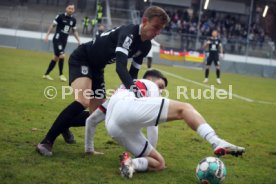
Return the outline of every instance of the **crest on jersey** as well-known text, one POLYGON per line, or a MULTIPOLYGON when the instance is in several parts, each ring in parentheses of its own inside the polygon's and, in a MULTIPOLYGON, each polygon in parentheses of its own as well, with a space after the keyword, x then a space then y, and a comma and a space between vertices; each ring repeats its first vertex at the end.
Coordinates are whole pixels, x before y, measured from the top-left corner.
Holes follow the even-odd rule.
POLYGON ((70 24, 71 27, 73 25, 73 21, 70 21, 69 25, 70 24))
POLYGON ((128 36, 127 36, 125 40, 124 39, 123 47, 127 49, 128 51, 129 49, 129 48, 132 43, 132 38, 128 36))
POLYGON ((88 67, 86 66, 81 66, 81 72, 83 75, 87 75, 88 73, 88 67))

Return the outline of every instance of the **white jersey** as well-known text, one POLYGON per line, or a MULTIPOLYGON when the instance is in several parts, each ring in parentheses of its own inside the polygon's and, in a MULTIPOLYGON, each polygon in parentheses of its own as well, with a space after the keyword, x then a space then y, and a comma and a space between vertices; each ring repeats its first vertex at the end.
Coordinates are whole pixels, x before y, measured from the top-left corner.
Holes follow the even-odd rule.
MULTIPOLYGON (((121 88, 116 91, 112 96, 109 101, 107 108, 105 121, 107 130, 110 136, 117 141, 122 145, 129 151, 137 157, 144 156, 148 155, 154 146, 151 142, 147 140, 141 131, 142 128, 147 127, 157 127, 159 122, 164 122, 167 120, 168 104, 168 100, 163 98, 159 96, 159 89, 157 85, 153 82, 148 80, 138 80, 143 83, 147 90, 147 96, 140 98, 136 98, 133 92, 127 89, 121 88)), ((155 137, 157 142, 157 134, 155 137)))
MULTIPOLYGON (((105 115, 107 107, 109 103, 109 100, 107 100, 87 118, 86 123, 85 144, 85 151, 88 152, 94 152, 94 139, 95 129, 98 124, 99 123, 105 119, 105 115)), ((145 92, 145 96, 148 97, 157 97, 161 94, 159 94, 159 90, 156 84, 148 80, 144 79, 140 79, 135 81, 135 83, 140 90, 145 92)), ((158 135, 158 126, 149 126, 151 127, 147 127, 147 135, 149 142, 153 147, 157 147, 158 135)), ((135 97, 133 92, 129 92, 124 86, 125 85, 120 85, 118 89, 120 90, 115 92, 117 93, 120 91, 125 92, 135 98, 135 97)))
MULTIPOLYGON (((140 82, 143 84, 144 84, 144 88, 141 89, 139 86, 140 85, 137 85, 140 91, 145 92, 145 97, 158 97, 160 96, 160 92, 158 86, 153 82, 147 79, 139 79, 135 81, 135 83, 140 82)), ((135 97, 134 93, 127 89, 125 87, 122 83, 111 97, 112 98, 115 96, 117 96, 119 99, 124 97, 128 97, 135 98, 135 97)), ((106 110, 109 103, 110 99, 108 100, 106 100, 102 105, 106 110)))

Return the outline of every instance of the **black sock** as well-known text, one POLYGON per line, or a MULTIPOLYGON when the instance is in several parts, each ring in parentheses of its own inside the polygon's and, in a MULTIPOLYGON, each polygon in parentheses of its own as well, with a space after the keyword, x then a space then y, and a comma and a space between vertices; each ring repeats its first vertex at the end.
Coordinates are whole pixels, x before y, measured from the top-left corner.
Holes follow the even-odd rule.
POLYGON ((208 67, 205 71, 205 78, 208 78, 209 74, 209 70, 208 67))
POLYGON ((152 58, 148 58, 147 65, 148 68, 151 68, 152 62, 152 58))
POLYGON ((47 75, 52 71, 56 64, 57 63, 53 60, 51 60, 47 70, 45 74, 46 75, 47 75))
POLYGON ((62 58, 63 59, 59 59, 59 74, 62 75, 63 73, 64 59, 62 58))
POLYGON ((220 78, 220 69, 216 69, 216 74, 217 78, 220 78))
POLYGON ((85 126, 86 119, 89 117, 90 113, 87 111, 83 111, 82 113, 77 116, 77 117, 73 119, 69 122, 71 128, 72 127, 78 127, 85 126))
POLYGON ((57 118, 48 132, 46 136, 42 141, 41 143, 43 144, 48 143, 53 144, 57 136, 61 133, 68 129, 70 125, 69 122, 74 118, 81 114, 84 110, 85 109, 82 104, 76 101, 74 101, 61 112, 57 118))

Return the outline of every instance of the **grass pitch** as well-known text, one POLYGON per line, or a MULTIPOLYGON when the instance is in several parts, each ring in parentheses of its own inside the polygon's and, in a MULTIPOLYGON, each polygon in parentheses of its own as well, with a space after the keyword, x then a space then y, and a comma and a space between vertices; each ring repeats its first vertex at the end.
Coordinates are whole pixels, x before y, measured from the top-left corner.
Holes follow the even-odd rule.
MULTIPOLYGON (((58 81, 58 71, 57 66, 52 73, 55 81, 47 81, 42 79, 42 75, 45 71, 52 56, 50 53, 0 48, 0 60, 1 64, 0 71, 0 131, 0 184, 32 184, 36 183, 45 184, 62 184, 117 183, 158 184, 197 183, 195 176, 195 167, 202 158, 212 155, 212 150, 210 146, 182 122, 178 121, 160 125, 158 148, 166 160, 167 169, 161 172, 135 174, 133 179, 129 180, 120 177, 118 167, 118 155, 125 151, 107 135, 103 122, 97 129, 95 140, 96 149, 105 153, 104 155, 88 157, 84 155, 84 128, 71 128, 78 143, 74 145, 66 145, 61 137, 57 139, 53 151, 55 155, 51 158, 43 157, 35 152, 35 145, 40 142, 61 110, 72 101, 72 97, 61 98, 61 86, 68 84, 58 81), (49 100, 44 95, 44 89, 48 86, 53 86, 57 88, 58 94, 55 99, 49 100)), ((180 100, 189 102, 198 110, 215 129, 221 137, 231 142, 246 147, 246 154, 241 158, 227 156, 222 158, 228 171, 224 184, 276 184, 276 105, 253 102, 247 102, 233 97, 233 100, 197 100, 180 98, 180 100)), ((219 86, 215 84, 214 74, 212 71, 209 85, 213 84, 218 88, 228 89, 229 84, 233 86, 233 93, 256 100, 276 103, 276 80, 272 79, 238 75, 234 74, 222 74, 222 80, 223 84, 219 86)), ((154 65, 154 67, 194 81, 201 82, 203 78, 203 71, 157 65, 154 65)), ((170 98, 176 99, 176 86, 184 86, 190 89, 206 89, 194 83, 187 82, 168 75, 170 98)), ((120 82, 115 71, 113 64, 105 69, 107 88, 116 88, 120 82)), ((68 65, 65 64, 65 75, 68 76, 68 65)), ((145 70, 145 66, 140 73, 140 77, 145 70)))

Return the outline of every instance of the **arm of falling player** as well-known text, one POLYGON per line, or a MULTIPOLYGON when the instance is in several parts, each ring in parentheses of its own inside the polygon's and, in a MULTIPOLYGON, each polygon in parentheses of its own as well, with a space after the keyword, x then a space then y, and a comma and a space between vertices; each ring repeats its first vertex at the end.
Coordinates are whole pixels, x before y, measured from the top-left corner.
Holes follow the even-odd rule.
POLYGON ((106 108, 108 104, 109 100, 107 100, 100 106, 87 118, 85 128, 85 153, 90 154, 103 154, 103 153, 95 151, 94 144, 94 138, 96 127, 97 125, 105 119, 106 112, 106 108))

